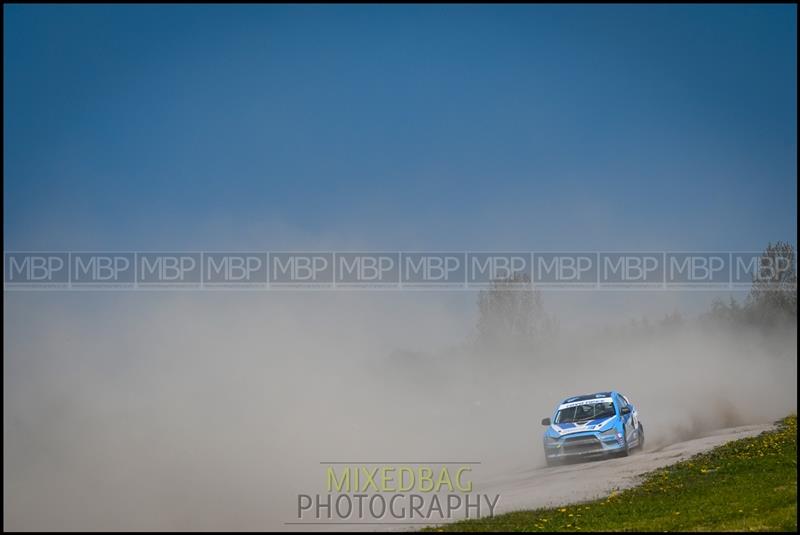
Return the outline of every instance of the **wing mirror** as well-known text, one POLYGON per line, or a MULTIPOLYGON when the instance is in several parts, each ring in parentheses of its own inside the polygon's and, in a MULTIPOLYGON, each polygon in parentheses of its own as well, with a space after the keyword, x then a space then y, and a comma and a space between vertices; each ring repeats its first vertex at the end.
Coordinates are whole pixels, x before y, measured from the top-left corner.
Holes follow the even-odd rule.
POLYGON ((631 408, 628 406, 624 407, 620 410, 621 415, 626 415, 631 413, 631 408))
POLYGON ((548 426, 551 425, 551 419, 549 418, 545 418, 541 420, 541 424, 544 426, 548 426))

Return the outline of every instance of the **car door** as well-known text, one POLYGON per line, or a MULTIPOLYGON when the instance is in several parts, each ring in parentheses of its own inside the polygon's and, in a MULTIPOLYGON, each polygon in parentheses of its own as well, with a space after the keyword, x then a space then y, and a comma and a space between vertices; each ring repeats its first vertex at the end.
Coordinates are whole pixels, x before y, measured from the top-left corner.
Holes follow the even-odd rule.
POLYGON ((620 404, 620 409, 626 407, 630 408, 631 412, 622 416, 624 426, 628 439, 635 437, 637 426, 637 416, 635 412, 635 408, 631 405, 625 396, 620 394, 618 397, 620 404))
POLYGON ((629 399, 622 395, 620 395, 621 400, 630 408, 630 412, 628 422, 631 426, 626 427, 629 437, 635 437, 638 441, 638 430, 639 426, 638 413, 635 406, 631 403, 629 399))

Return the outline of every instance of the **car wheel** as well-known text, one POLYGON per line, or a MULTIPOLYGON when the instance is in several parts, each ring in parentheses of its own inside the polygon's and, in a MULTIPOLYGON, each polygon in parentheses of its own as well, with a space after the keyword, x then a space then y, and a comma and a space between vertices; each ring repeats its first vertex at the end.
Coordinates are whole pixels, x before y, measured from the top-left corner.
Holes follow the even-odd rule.
POLYGON ((622 457, 627 457, 630 453, 630 449, 627 436, 627 430, 624 430, 623 433, 624 446, 622 450, 620 451, 619 456, 622 457))
POLYGON ((638 442, 637 449, 643 450, 645 442, 645 437, 642 424, 640 423, 639 422, 638 429, 638 442))
POLYGON ((546 464, 548 467, 552 467, 557 466, 561 464, 559 460, 546 458, 546 464))

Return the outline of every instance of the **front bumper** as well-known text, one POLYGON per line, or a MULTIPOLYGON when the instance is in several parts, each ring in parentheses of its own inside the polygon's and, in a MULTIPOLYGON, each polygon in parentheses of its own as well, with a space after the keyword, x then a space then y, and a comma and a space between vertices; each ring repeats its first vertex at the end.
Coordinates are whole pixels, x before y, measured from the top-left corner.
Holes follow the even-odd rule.
POLYGON ((545 454, 548 460, 556 460, 606 455, 617 453, 625 448, 624 438, 617 434, 609 436, 603 436, 596 432, 570 434, 553 441, 545 439, 544 446, 545 454))

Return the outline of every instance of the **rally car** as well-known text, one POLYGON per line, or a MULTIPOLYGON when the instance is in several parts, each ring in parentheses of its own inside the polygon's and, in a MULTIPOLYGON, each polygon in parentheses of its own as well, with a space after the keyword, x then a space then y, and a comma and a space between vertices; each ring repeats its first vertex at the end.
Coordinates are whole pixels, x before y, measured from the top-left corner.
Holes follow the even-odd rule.
POLYGON ((553 465, 566 460, 615 455, 627 456, 632 449, 644 447, 644 430, 636 409, 627 397, 616 391, 610 391, 566 398, 560 403, 551 418, 544 418, 541 423, 547 427, 543 439, 545 457, 548 465, 553 465))

